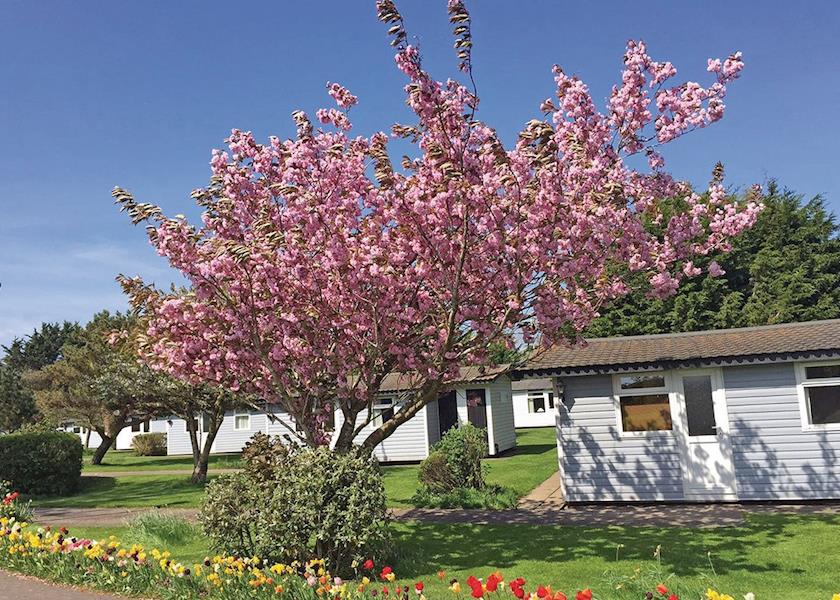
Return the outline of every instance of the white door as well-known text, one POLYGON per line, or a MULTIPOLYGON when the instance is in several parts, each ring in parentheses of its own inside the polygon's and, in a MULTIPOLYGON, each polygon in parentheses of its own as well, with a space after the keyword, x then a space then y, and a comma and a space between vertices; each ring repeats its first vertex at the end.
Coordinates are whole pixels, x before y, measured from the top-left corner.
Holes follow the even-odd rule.
POLYGON ((681 370, 675 372, 678 401, 677 405, 678 417, 674 426, 678 430, 682 456, 684 494, 687 500, 704 501, 717 501, 738 500, 729 435, 729 423, 721 371, 717 369, 681 370))

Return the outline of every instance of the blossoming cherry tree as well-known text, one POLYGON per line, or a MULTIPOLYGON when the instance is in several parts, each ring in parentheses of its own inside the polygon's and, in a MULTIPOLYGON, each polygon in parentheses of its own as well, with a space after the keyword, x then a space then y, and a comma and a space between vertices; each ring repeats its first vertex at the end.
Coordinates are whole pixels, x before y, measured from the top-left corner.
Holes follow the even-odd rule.
MULTIPOLYGON (((153 366, 192 383, 207 383, 252 393, 290 414, 298 425, 291 433, 310 446, 331 442, 342 452, 356 441, 370 450, 442 392, 463 364, 484 362, 489 345, 514 334, 527 343, 550 344, 573 340, 606 303, 628 292, 629 274, 644 271, 652 295, 672 294, 682 279, 700 274, 691 258, 727 248, 731 238, 753 223, 761 206, 757 196, 739 205, 728 200, 718 173, 707 193, 699 194, 667 173, 660 150, 667 142, 722 118, 727 85, 739 76, 743 65, 740 54, 707 63, 712 84, 674 83, 675 66, 651 59, 643 42, 628 42, 621 79, 600 113, 584 83, 555 66, 556 97, 541 102, 542 117, 528 122, 513 147, 505 147, 492 127, 477 118, 479 102, 475 89, 454 80, 436 81, 424 68, 418 48, 409 43, 402 18, 392 0, 378 1, 378 18, 388 25, 398 69, 407 77, 406 99, 417 120, 368 137, 351 135, 350 112, 358 99, 340 84, 327 85, 336 107, 316 111, 317 127, 303 111, 295 111, 296 138, 258 143, 250 133, 233 129, 226 151, 213 151, 210 186, 192 193, 204 211, 201 224, 164 216, 158 207, 138 202, 118 187, 113 194, 135 223, 146 221, 153 246, 190 282, 189 291, 162 291, 136 278, 122 278, 122 285, 148 320, 141 353, 153 366), (394 416, 360 440, 384 376, 397 370, 413 380, 394 416), (387 145, 393 137, 403 138, 414 150, 394 169, 387 145), (343 416, 332 437, 328 425, 334 410, 343 416)), ((472 82, 470 15, 461 1, 448 2, 461 71, 472 82)))

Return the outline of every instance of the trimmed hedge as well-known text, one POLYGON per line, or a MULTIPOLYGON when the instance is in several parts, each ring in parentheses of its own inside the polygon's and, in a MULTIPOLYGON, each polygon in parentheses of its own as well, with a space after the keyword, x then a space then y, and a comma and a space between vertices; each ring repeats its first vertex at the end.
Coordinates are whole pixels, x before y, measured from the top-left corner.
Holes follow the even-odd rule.
POLYGON ((134 437, 132 441, 132 447, 136 455, 141 456, 163 456, 167 455, 167 433, 155 432, 153 433, 141 434, 134 437))
POLYGON ((81 476, 83 448, 80 438, 73 434, 54 431, 47 432, 18 432, 0 436, 0 479, 10 482, 12 488, 21 492, 34 495, 66 495, 75 492, 78 488, 81 476))

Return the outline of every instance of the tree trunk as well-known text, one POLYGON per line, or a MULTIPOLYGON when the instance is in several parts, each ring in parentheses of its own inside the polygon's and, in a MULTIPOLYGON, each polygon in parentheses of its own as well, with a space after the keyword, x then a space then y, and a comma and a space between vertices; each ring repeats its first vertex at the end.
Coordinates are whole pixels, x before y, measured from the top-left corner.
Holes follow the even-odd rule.
POLYGON ((85 443, 85 447, 86 449, 90 447, 91 429, 87 427, 85 443))
POLYGON ((188 414, 185 418, 186 425, 191 445, 192 454, 194 465, 198 463, 200 455, 199 439, 198 439, 201 421, 201 415, 195 420, 191 414, 188 414))
POLYGON ((205 483, 208 475, 209 458, 213 443, 222 423, 224 417, 222 416, 217 420, 214 415, 211 419, 211 430, 207 432, 206 440, 197 456, 194 455, 194 469, 190 481, 193 483, 205 483))
POLYGON ((104 457, 114 442, 114 439, 109 436, 103 431, 98 432, 101 438, 101 442, 95 451, 92 457, 91 462, 92 465, 100 465, 104 457))
POLYGON ((372 453, 375 447, 394 432, 398 426, 406 422, 418 413, 424 406, 437 399, 441 389, 441 381, 429 381, 420 387, 413 399, 405 403, 400 410, 396 411, 391 419, 370 433, 360 446, 367 451, 372 453))

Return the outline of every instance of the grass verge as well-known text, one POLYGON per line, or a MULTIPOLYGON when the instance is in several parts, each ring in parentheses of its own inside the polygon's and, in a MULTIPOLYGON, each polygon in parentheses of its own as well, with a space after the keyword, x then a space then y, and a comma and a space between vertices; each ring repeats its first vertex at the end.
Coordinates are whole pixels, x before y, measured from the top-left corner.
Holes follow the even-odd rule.
MULTIPOLYGON (((660 580, 681 593, 682 600, 697 600, 708 585, 713 584, 737 598, 754 591, 758 600, 827 600, 840 591, 840 516, 753 514, 742 526, 708 529, 613 527, 553 527, 502 525, 452 525, 407 523, 394 525, 397 555, 394 561, 395 571, 408 586, 419 580, 425 581, 427 598, 451 598, 447 583, 452 577, 463 581, 470 574, 484 577, 497 568, 508 578, 521 576, 531 584, 544 583, 568 591, 591 585, 598 598, 640 598, 628 593, 634 586, 633 579, 660 580), (436 575, 439 569, 447 571, 442 582, 436 575), (659 559, 654 557, 657 547, 662 547, 659 559)), ((208 552, 202 538, 168 546, 178 560, 200 562, 208 552)), ((76 535, 104 537, 112 533, 126 541, 136 541, 137 532, 127 527, 116 530, 71 528, 76 535)))

